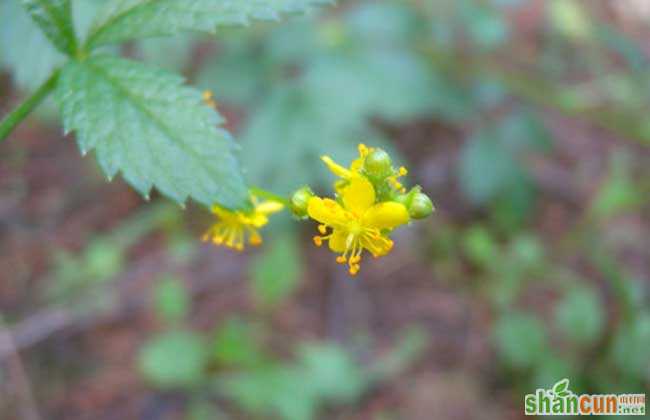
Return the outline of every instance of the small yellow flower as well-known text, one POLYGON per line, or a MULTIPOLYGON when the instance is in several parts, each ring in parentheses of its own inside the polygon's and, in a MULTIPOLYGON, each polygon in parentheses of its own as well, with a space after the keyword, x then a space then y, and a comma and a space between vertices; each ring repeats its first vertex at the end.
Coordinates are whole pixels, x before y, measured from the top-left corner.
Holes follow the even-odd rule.
POLYGON ((407 191, 403 184, 397 179, 408 174, 408 172, 406 168, 402 166, 401 166, 397 172, 397 173, 393 175, 388 177, 387 180, 392 188, 397 191, 403 194, 407 191))
POLYGON ((337 176, 345 180, 350 180, 352 176, 359 173, 363 166, 364 160, 367 155, 375 149, 373 148, 369 148, 363 144, 358 144, 359 157, 352 162, 349 168, 346 168, 336 163, 333 159, 326 155, 321 157, 323 161, 327 166, 329 170, 337 176))
POLYGON ((217 245, 223 245, 240 251, 244 249, 244 244, 247 238, 250 245, 258 245, 262 243, 262 238, 258 230, 268 223, 268 215, 275 213, 283 209, 283 205, 276 201, 265 201, 258 204, 256 198, 252 197, 254 208, 251 212, 234 211, 228 210, 215 204, 211 209, 212 213, 216 215, 218 219, 208 230, 202 237, 203 242, 210 240, 217 245))
POLYGON ((340 196, 343 206, 333 199, 313 197, 309 200, 307 212, 310 217, 321 223, 318 228, 321 235, 314 236, 314 243, 318 246, 322 245, 323 241, 328 240, 330 249, 336 253, 342 254, 336 260, 340 263, 348 263, 350 274, 355 275, 359 270, 362 253, 365 248, 375 257, 386 255, 392 248, 394 242, 386 236, 390 230, 409 221, 408 211, 404 205, 396 202, 387 202, 375 203, 375 192, 373 186, 366 178, 359 176, 352 176, 349 183, 341 191, 340 196), (328 229, 333 230, 328 234, 328 229))
MULTIPOLYGON (((338 164, 330 157, 326 155, 321 158, 331 172, 342 179, 335 182, 335 189, 338 193, 353 176, 359 175, 364 167, 364 163, 367 156, 378 149, 372 147, 368 147, 364 144, 358 144, 359 157, 352 162, 348 169, 338 164)), ((404 193, 407 191, 398 179, 408 174, 407 169, 402 166, 398 170, 390 169, 393 174, 385 178, 391 188, 400 193, 404 193)))
POLYGON ((214 98, 213 92, 209 90, 205 90, 202 94, 202 98, 205 104, 215 109, 217 108, 217 104, 214 98))

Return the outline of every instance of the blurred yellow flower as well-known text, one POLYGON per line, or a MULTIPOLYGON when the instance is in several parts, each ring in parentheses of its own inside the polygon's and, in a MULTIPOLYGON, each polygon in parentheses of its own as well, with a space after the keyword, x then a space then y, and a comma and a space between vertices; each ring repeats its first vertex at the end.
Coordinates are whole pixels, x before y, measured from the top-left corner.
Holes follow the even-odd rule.
POLYGON ((214 205, 211 210, 217 217, 217 222, 214 223, 202 237, 203 242, 210 240, 217 245, 223 245, 240 251, 243 250, 246 239, 250 245, 258 245, 262 243, 262 238, 258 230, 268 223, 268 215, 282 210, 284 205, 276 201, 266 201, 258 203, 256 198, 252 197, 254 208, 251 212, 234 211, 228 210, 218 205, 214 205))
POLYGON ((329 247, 333 252, 342 254, 336 258, 338 263, 349 263, 349 273, 355 275, 359 270, 362 253, 365 248, 375 257, 386 255, 392 249, 393 243, 387 236, 388 231, 409 221, 408 211, 404 205, 396 202, 387 202, 375 203, 375 192, 373 186, 366 178, 359 176, 351 176, 348 185, 341 189, 340 196, 342 205, 332 199, 316 197, 309 198, 307 211, 309 216, 322 224, 318 226, 320 234, 314 237, 314 243, 320 247, 325 239, 329 241, 329 247), (328 235, 328 229, 332 230, 328 235))
POLYGON ((209 90, 205 90, 202 94, 202 98, 205 104, 212 108, 216 109, 217 108, 217 104, 214 98, 213 92, 209 90))

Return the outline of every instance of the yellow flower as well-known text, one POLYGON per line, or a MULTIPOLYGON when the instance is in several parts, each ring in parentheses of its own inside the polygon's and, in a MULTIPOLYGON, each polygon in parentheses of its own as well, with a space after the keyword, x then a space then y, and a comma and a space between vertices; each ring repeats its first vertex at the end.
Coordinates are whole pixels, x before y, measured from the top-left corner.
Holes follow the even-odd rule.
POLYGON ((282 210, 284 206, 280 203, 276 201, 265 201, 258 204, 256 198, 252 197, 254 208, 251 212, 234 211, 228 210, 215 204, 211 209, 212 213, 216 215, 218 219, 208 230, 202 237, 203 242, 210 240, 217 245, 223 245, 240 251, 244 249, 244 244, 247 236, 248 242, 252 245, 258 245, 262 243, 262 238, 258 230, 268 223, 268 215, 282 210))
POLYGON ((359 176, 353 176, 350 180, 349 184, 342 189, 340 196, 343 205, 329 198, 312 197, 309 201, 307 211, 310 217, 321 223, 318 227, 320 235, 314 237, 314 243, 318 246, 322 245, 324 240, 328 240, 330 249, 339 255, 336 262, 349 264, 349 271, 353 276, 359 271, 361 258, 363 250, 367 250, 375 257, 386 255, 391 249, 394 243, 387 236, 387 232, 400 225, 407 223, 409 219, 408 211, 404 205, 396 202, 387 202, 375 203, 375 192, 373 186, 366 178, 359 176), (328 229, 333 229, 328 235, 328 229))
POLYGON ((388 177, 387 180, 391 187, 397 191, 403 194, 406 192, 406 188, 397 179, 408 174, 408 172, 406 168, 402 166, 399 169, 395 174, 388 177))
MULTIPOLYGON (((322 156, 321 158, 331 172, 342 179, 335 183, 335 188, 337 192, 341 190, 353 176, 359 175, 363 168, 366 157, 377 149, 372 147, 368 147, 364 144, 359 144, 358 147, 359 157, 352 162, 349 168, 346 168, 338 164, 330 157, 326 155, 322 156)), ((402 166, 396 171, 391 168, 392 175, 385 178, 391 188, 401 193, 405 193, 407 191, 404 187, 397 179, 408 174, 408 172, 406 168, 402 166)))
POLYGON ((366 156, 375 149, 373 148, 369 148, 363 144, 358 144, 359 157, 352 162, 349 168, 346 168, 338 164, 328 156, 322 156, 321 158, 331 172, 337 176, 349 181, 352 176, 359 173, 362 168, 366 156))

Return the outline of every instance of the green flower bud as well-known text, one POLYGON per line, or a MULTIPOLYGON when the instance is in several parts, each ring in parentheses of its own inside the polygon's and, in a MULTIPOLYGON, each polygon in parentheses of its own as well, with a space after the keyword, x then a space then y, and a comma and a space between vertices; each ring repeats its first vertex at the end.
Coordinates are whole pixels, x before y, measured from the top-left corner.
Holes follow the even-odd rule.
POLYGON ((384 178, 392 174, 392 164, 391 159, 387 152, 381 149, 375 149, 366 156, 364 164, 364 168, 366 172, 370 177, 378 179, 379 178, 384 178))
POLYGON ((434 210, 434 207, 429 197, 425 193, 418 192, 412 196, 408 207, 410 218, 417 219, 423 219, 431 215, 434 210))
POLYGON ((294 215, 298 217, 302 218, 307 216, 307 208, 309 199, 314 196, 313 191, 307 186, 305 186, 295 191, 291 198, 291 209, 294 215))
POLYGON ((411 194, 400 194, 396 196, 395 196, 393 200, 399 203, 404 205, 408 210, 409 206, 410 208, 411 194))

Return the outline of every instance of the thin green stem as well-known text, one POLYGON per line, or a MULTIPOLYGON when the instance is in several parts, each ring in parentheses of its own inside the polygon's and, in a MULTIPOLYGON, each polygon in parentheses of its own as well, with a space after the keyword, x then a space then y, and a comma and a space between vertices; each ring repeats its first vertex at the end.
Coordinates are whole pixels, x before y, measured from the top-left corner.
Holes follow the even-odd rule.
POLYGON ((252 195, 269 200, 276 201, 281 203, 288 207, 290 206, 290 201, 286 198, 276 194, 255 186, 249 186, 249 190, 252 195))
POLYGON ((55 88, 59 73, 58 69, 29 97, 20 105, 4 117, 0 123, 0 143, 8 137, 18 124, 24 120, 51 92, 55 88))

